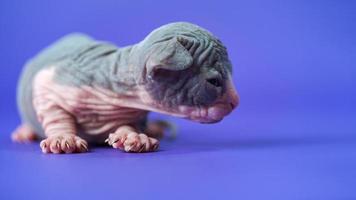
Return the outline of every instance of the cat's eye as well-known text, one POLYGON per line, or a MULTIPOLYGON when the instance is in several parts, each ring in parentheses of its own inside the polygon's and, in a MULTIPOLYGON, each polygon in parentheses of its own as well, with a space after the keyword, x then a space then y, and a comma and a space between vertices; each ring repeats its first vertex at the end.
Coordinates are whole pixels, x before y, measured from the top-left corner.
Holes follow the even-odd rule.
POLYGON ((221 80, 217 78, 210 78, 206 80, 208 81, 207 82, 212 85, 216 87, 221 87, 222 85, 221 80))

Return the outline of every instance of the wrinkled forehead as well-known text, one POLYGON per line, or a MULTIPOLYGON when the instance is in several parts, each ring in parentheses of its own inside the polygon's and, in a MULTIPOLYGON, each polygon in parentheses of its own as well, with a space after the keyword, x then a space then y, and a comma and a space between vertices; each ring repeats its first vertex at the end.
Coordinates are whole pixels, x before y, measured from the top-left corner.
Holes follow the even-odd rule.
POLYGON ((231 64, 229 60, 226 48, 219 39, 207 30, 203 28, 193 24, 185 22, 178 22, 174 23, 171 23, 160 27, 151 32, 144 40, 145 45, 152 45, 160 43, 171 39, 175 37, 184 39, 185 37, 189 42, 185 41, 188 48, 197 48, 192 51, 193 60, 196 60, 198 65, 213 63, 219 61, 222 68, 226 68, 231 74, 232 69, 231 64))
POLYGON ((144 41, 147 43, 157 43, 163 41, 168 40, 174 37, 184 37, 193 39, 197 41, 197 42, 208 43, 212 43, 218 48, 224 48, 224 47, 220 40, 218 39, 211 33, 207 30, 203 28, 193 24, 184 22, 175 22, 177 23, 172 23, 165 25, 162 26, 154 30, 146 37, 144 41))
POLYGON ((194 33, 202 34, 208 37, 213 37, 213 35, 208 31, 204 29, 203 28, 193 24, 184 22, 175 22, 177 23, 173 23, 167 24, 157 28, 150 33, 146 38, 151 40, 180 35, 192 36, 196 34, 194 33))

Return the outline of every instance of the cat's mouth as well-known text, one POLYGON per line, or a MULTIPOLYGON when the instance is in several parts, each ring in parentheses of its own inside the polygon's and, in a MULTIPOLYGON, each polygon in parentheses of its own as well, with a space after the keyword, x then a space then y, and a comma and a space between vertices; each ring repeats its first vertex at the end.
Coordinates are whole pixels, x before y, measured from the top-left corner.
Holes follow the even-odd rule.
POLYGON ((223 103, 218 102, 211 106, 207 107, 197 107, 180 106, 180 111, 186 115, 186 117, 184 117, 194 121, 202 123, 216 123, 220 121, 226 116, 232 112, 232 111, 237 105, 233 103, 223 103))
POLYGON ((227 91, 224 96, 223 96, 219 99, 213 105, 205 107, 197 107, 192 110, 187 110, 189 111, 188 116, 189 119, 202 123, 216 123, 220 121, 226 116, 229 114, 238 106, 239 102, 239 97, 236 91, 233 87, 232 84, 230 84, 227 91))

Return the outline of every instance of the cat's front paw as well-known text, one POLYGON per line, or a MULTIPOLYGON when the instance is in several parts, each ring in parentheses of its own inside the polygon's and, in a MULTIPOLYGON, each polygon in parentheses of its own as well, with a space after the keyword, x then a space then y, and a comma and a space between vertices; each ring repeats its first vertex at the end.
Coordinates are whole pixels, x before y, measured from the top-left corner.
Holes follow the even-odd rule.
POLYGON ((148 152, 155 151, 158 149, 159 145, 159 141, 155 138, 149 137, 145 134, 141 133, 135 133, 137 132, 129 131, 131 132, 126 132, 114 133, 110 134, 106 142, 114 148, 117 148, 123 150, 127 152, 148 152))
POLYGON ((52 135, 41 141, 40 146, 42 150, 43 153, 57 153, 55 154, 62 153, 80 153, 88 151, 88 145, 86 141, 75 135, 71 134, 55 134, 57 135, 52 135))

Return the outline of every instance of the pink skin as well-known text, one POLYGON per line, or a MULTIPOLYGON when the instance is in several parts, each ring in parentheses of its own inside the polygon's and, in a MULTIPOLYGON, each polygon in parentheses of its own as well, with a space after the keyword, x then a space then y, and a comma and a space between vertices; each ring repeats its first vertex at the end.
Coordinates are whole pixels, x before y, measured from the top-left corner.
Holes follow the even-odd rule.
MULTIPOLYGON (((135 87, 123 94, 118 94, 99 87, 90 87, 88 86, 74 87, 57 84, 53 81, 55 67, 50 67, 39 72, 36 76, 33 83, 33 103, 38 119, 42 126, 45 134, 47 138, 41 141, 40 147, 44 153, 66 153, 83 152, 88 151, 88 145, 86 141, 76 135, 79 128, 87 137, 100 135, 108 138, 106 142, 114 148, 120 149, 129 152, 142 152, 155 151, 159 145, 159 141, 153 137, 161 136, 162 133, 155 134, 153 130, 162 132, 161 128, 154 126, 149 126, 152 130, 147 130, 146 133, 140 133, 135 126, 140 119, 146 116, 148 111, 154 111, 185 118, 200 122, 211 123, 219 121, 236 107, 239 99, 229 78, 229 81, 226 94, 210 107, 203 107, 199 108, 193 107, 183 106, 173 109, 168 109, 159 105, 151 99, 148 93, 140 86, 135 87)), ((20 136, 30 133, 33 135, 32 129, 26 125, 22 125, 13 136, 14 140, 19 140, 20 136)))
MULTIPOLYGON (((85 134, 92 135, 109 135, 109 133, 119 133, 120 127, 132 124, 136 124, 138 120, 146 115, 147 111, 131 108, 140 103, 136 95, 138 90, 136 88, 124 95, 119 95, 102 89, 85 86, 79 88, 61 85, 57 84, 53 82, 54 68, 49 68, 39 72, 34 79, 33 88, 33 102, 39 122, 41 123, 47 138, 42 141, 40 145, 44 153, 65 153, 82 152, 87 151, 87 143, 81 138, 76 135, 78 126, 85 134)), ((123 149, 130 152, 137 148, 128 148, 133 145, 128 142, 124 144, 129 147, 123 149)), ((125 138, 130 141, 137 137, 131 135, 125 138)), ((138 143, 145 138, 140 136, 138 143)))
POLYGON ((138 133, 133 127, 129 126, 121 126, 121 127, 117 129, 114 133, 110 134, 107 140, 106 141, 108 144, 113 146, 113 148, 117 148, 123 150, 127 152, 144 152, 155 151, 158 147, 159 143, 157 139, 150 137, 143 133, 138 133))

